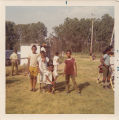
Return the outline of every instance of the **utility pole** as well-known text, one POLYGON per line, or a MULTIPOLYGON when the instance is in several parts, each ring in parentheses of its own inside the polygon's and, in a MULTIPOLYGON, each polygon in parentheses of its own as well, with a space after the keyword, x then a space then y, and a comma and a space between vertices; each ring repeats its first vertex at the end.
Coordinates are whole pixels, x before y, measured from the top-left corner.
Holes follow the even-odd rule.
POLYGON ((93 26, 94 22, 92 18, 92 23, 91 36, 91 41, 90 52, 90 56, 92 56, 92 55, 93 49, 92 51, 93 47, 93 26))
POLYGON ((114 26, 113 29, 111 39, 110 46, 114 44, 114 26))
POLYGON ((90 52, 90 56, 92 56, 93 50, 93 36, 94 32, 93 34, 94 30, 93 31, 94 23, 94 17, 93 19, 94 14, 92 12, 91 16, 92 14, 92 21, 91 34, 91 39, 90 52))

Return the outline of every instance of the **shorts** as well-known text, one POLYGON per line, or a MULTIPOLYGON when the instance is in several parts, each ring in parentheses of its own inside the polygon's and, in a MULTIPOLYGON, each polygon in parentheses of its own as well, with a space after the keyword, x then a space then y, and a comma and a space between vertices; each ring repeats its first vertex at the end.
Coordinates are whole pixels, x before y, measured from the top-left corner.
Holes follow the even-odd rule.
POLYGON ((38 73, 38 68, 36 67, 31 67, 30 65, 29 69, 30 73, 30 77, 37 77, 38 73))
POLYGON ((106 78, 111 76, 111 72, 110 71, 108 67, 107 69, 104 65, 102 68, 103 72, 103 77, 105 77, 106 78))
POLYGON ((45 72, 42 72, 42 74, 38 73, 37 79, 37 83, 46 83, 46 79, 45 72))

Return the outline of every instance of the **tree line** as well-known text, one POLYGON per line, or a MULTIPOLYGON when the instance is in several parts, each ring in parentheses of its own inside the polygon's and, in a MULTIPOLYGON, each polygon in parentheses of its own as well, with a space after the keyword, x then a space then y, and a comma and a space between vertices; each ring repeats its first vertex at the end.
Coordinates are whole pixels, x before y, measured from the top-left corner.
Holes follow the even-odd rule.
MULTIPOLYGON (((77 18, 71 18, 67 17, 62 24, 61 24, 57 26, 53 27, 53 34, 51 34, 47 37, 47 27, 41 22, 29 24, 20 24, 16 25, 15 23, 10 21, 6 21, 6 49, 12 49, 16 46, 18 49, 20 45, 21 44, 25 44, 36 43, 41 44, 44 42, 51 46, 53 51, 64 51, 68 49, 70 49, 74 52, 82 52, 89 53, 90 46, 91 42, 91 31, 92 19, 86 18, 79 19, 77 18)), ((93 39, 93 52, 102 52, 106 46, 108 46, 110 43, 114 25, 114 18, 107 14, 106 14, 99 18, 93 18, 94 24, 93 32, 94 30, 93 39)))

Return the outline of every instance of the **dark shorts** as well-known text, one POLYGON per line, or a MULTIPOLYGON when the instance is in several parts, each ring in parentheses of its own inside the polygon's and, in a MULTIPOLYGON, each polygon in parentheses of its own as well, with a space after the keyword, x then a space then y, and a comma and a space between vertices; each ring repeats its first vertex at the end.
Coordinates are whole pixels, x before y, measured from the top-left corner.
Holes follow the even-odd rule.
POLYGON ((110 71, 108 67, 107 69, 104 65, 102 68, 103 72, 103 77, 105 77, 106 78, 111 76, 111 72, 110 71))

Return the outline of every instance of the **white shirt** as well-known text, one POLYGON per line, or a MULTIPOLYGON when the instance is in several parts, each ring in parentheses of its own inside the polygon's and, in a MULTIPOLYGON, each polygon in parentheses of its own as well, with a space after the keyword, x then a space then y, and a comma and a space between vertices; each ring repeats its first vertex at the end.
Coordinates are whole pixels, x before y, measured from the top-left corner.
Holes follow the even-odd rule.
MULTIPOLYGON (((45 76, 49 76, 48 77, 51 82, 53 81, 53 76, 54 78, 55 79, 58 75, 57 76, 56 72, 52 71, 54 72, 48 71, 45 73, 45 76)), ((47 79, 46 77, 46 84, 51 84, 47 79)))
POLYGON ((35 53, 37 54, 31 53, 28 57, 30 60, 30 66, 35 67, 37 67, 37 59, 39 55, 40 54, 35 53))
POLYGON ((59 56, 54 56, 53 61, 53 65, 59 65, 58 59, 59 61, 59 56))
POLYGON ((47 50, 43 47, 41 47, 41 51, 47 52, 45 51, 47 50))
POLYGON ((38 57, 37 62, 38 60, 40 70, 42 71, 40 72, 44 72, 47 71, 47 63, 49 62, 49 58, 47 56, 45 62, 43 62, 41 57, 38 57))
POLYGON ((10 60, 13 62, 17 60, 18 58, 17 54, 14 52, 13 52, 10 57, 10 60))
POLYGON ((109 66, 110 64, 110 56, 107 54, 106 53, 103 57, 104 61, 105 64, 109 66))

